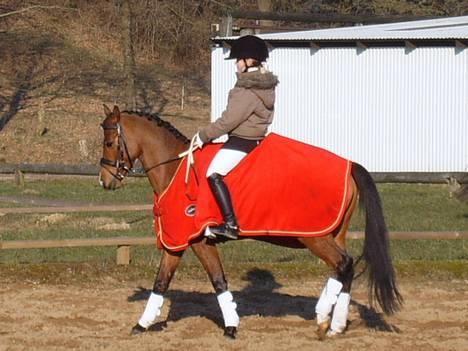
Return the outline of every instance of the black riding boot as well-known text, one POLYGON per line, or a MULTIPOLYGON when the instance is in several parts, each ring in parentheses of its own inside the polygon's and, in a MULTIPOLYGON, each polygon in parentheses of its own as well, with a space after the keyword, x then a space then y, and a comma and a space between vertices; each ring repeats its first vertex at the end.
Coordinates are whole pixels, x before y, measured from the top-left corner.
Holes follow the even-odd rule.
POLYGON ((210 227, 210 231, 214 234, 219 236, 223 236, 234 240, 238 238, 239 230, 238 224, 235 216, 229 191, 223 180, 223 177, 219 174, 215 173, 208 177, 208 181, 212 192, 220 209, 223 216, 224 222, 222 225, 210 227))

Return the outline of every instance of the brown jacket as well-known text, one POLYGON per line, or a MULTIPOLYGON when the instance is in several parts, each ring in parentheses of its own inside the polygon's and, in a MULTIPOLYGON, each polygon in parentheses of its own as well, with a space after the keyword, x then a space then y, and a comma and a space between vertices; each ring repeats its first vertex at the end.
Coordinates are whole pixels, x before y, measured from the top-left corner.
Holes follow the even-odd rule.
POLYGON ((234 88, 230 90, 226 109, 216 121, 199 130, 199 136, 203 142, 207 142, 226 134, 252 140, 259 140, 263 139, 273 119, 275 95, 275 88, 278 83, 277 77, 270 72, 262 68, 256 71, 237 74, 238 79, 234 88))

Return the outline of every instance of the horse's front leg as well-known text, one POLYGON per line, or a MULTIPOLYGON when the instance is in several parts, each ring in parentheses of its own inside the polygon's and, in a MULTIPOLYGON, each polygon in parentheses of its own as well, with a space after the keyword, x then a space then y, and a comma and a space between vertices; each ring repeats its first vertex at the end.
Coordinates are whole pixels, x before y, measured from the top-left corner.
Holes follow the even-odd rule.
POLYGON ((163 296, 167 290, 177 267, 178 267, 184 251, 178 252, 171 252, 167 250, 164 250, 162 255, 158 272, 156 276, 153 288, 145 309, 137 324, 132 329, 131 335, 139 334, 146 331, 151 325, 155 323, 158 316, 160 315, 162 306, 164 301, 163 296))
POLYGON ((211 242, 205 238, 192 244, 192 249, 198 258, 208 274, 217 296, 218 302, 223 316, 225 327, 224 332, 224 336, 234 339, 236 335, 239 324, 239 317, 236 310, 237 304, 234 302, 232 293, 228 290, 228 286, 216 246, 211 242))

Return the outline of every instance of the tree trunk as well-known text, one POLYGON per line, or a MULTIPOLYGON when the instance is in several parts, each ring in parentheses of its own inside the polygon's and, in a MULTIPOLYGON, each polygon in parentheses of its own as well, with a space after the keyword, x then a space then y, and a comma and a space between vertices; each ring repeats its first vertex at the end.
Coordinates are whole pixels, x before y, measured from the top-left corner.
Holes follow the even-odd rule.
POLYGON ((123 61, 123 70, 125 81, 125 101, 126 109, 135 111, 137 108, 137 104, 136 73, 135 75, 136 68, 134 51, 132 30, 133 26, 133 16, 132 14, 130 0, 118 0, 118 2, 121 6, 121 33, 122 39, 123 61))
MULTIPOLYGON (((271 12, 272 8, 272 1, 270 0, 257 0, 258 8, 260 11, 265 12, 271 12)), ((260 26, 265 27, 270 27, 273 25, 273 21, 269 20, 260 20, 259 23, 260 26)))

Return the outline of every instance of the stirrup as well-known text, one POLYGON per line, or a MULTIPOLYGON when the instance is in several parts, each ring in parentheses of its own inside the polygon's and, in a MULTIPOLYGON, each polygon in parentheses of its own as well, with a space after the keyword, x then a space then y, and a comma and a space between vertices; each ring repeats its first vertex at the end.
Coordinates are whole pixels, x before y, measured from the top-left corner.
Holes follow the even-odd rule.
POLYGON ((204 237, 208 238, 209 239, 213 239, 213 240, 217 238, 215 234, 211 232, 210 228, 208 225, 205 229, 204 233, 204 237))
POLYGON ((220 225, 216 226, 209 227, 210 232, 216 235, 217 236, 221 236, 234 240, 238 239, 239 235, 239 230, 237 226, 232 226, 225 223, 220 225))

